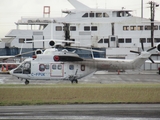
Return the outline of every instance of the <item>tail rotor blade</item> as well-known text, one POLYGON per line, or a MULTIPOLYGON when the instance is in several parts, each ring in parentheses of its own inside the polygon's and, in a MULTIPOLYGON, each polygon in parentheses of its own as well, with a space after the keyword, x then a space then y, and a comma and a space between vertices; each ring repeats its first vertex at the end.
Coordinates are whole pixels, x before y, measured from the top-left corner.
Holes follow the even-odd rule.
POLYGON ((147 50, 147 52, 148 52, 156 48, 156 47, 157 46, 153 47, 147 50))
POLYGON ((140 56, 140 52, 136 51, 134 51, 130 50, 130 52, 139 54, 140 56))
POLYGON ((153 63, 156 63, 152 60, 149 56, 149 60, 153 63))
POLYGON ((142 41, 141 39, 141 45, 143 52, 144 50, 143 39, 142 41))

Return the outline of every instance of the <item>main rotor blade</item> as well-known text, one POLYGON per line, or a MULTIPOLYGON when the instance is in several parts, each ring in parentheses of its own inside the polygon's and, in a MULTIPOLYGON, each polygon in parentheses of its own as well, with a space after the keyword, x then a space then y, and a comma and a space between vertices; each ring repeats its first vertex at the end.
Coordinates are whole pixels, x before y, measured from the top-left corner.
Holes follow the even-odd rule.
POLYGON ((147 52, 148 52, 156 48, 156 47, 157 46, 153 47, 147 50, 147 52))
POLYGON ((130 52, 139 54, 140 56, 140 52, 136 51, 134 51, 130 50, 130 52))
POLYGON ((153 63, 156 63, 152 60, 149 56, 149 60, 153 63))

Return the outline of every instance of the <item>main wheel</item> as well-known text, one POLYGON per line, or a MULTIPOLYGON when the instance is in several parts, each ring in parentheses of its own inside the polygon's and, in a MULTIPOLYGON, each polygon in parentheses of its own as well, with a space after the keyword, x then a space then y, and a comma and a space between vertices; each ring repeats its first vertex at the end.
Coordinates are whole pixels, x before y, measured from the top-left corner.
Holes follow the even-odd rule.
POLYGON ((75 79, 71 81, 72 84, 76 83, 77 85, 78 81, 79 80, 75 79))
POLYGON ((29 83, 29 82, 26 78, 25 85, 28 85, 29 83))

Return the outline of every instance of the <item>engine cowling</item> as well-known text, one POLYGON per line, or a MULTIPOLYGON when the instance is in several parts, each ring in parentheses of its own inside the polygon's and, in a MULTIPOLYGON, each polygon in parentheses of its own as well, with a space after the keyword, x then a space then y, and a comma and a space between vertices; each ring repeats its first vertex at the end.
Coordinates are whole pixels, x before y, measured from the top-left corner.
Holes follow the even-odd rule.
POLYGON ((160 51, 160 44, 159 42, 156 46, 156 47, 159 53, 160 51))
POLYGON ((39 49, 38 48, 35 52, 35 55, 39 54, 43 54, 43 51, 39 49))

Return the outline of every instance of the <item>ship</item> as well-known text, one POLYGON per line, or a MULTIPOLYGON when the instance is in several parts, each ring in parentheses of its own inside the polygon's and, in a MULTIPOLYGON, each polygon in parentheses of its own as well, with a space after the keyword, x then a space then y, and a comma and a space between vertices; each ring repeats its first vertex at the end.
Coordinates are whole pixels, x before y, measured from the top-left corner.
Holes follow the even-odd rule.
MULTIPOLYGON (((23 45, 23 52, 44 48, 49 48, 49 38, 50 40, 54 39, 74 41, 75 44, 66 44, 66 46, 70 46, 89 47, 93 49, 97 49, 105 52, 94 53, 95 57, 102 57, 110 59, 110 58, 123 59, 131 59, 136 58, 137 54, 130 53, 130 50, 138 51, 142 51, 141 44, 142 40, 144 45, 145 50, 151 47, 151 41, 152 43, 151 34, 151 23, 150 19, 138 17, 132 15, 132 10, 128 10, 124 9, 118 10, 105 9, 91 8, 76 0, 68 0, 72 5, 76 9, 68 10, 62 10, 62 13, 67 15, 64 17, 55 17, 53 18, 49 16, 50 12, 44 12, 42 17, 30 18, 32 17, 23 17, 15 23, 17 29, 11 30, 2 40, 0 44, 1 49, 0 50, 1 55, 13 55, 18 54, 23 45), (31 42, 38 40, 45 40, 38 42, 31 42), (27 26, 25 30, 23 26, 27 26), (48 17, 45 16, 47 13, 48 17), (20 28, 23 27, 23 29, 20 28)), ((156 45, 156 44, 160 42, 160 21, 154 21, 154 40, 152 44, 156 45)), ((148 70, 149 69, 157 69, 159 65, 154 65, 147 63, 142 66, 142 69, 148 70)), ((89 57, 91 53, 87 52, 83 50, 77 49, 78 54, 82 57, 89 57)), ((152 60, 159 60, 160 58, 158 53, 153 51, 152 60)), ((44 10, 46 7, 50 10, 50 6, 44 6, 44 10)), ((30 56, 31 54, 27 55, 30 56)))

